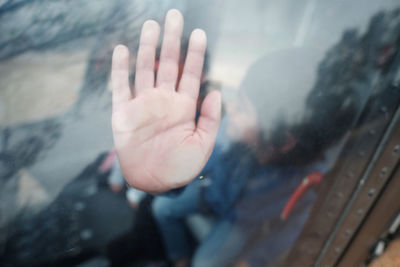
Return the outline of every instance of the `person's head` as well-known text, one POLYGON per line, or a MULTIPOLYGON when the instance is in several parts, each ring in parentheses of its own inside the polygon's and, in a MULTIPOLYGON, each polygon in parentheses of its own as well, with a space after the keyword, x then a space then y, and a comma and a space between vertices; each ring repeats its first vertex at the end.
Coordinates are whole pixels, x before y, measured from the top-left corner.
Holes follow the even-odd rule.
POLYGON ((228 134, 237 140, 251 145, 261 161, 277 164, 287 164, 294 165, 310 163, 322 156, 326 149, 341 138, 353 120, 354 107, 350 106, 343 108, 342 102, 343 98, 339 97, 335 98, 331 97, 318 100, 322 102, 318 106, 324 105, 328 108, 322 112, 309 104, 310 92, 315 93, 318 89, 311 90, 316 80, 317 64, 321 56, 314 51, 305 49, 288 49, 263 57, 250 67, 240 87, 238 100, 231 106, 227 105, 228 121, 228 134))

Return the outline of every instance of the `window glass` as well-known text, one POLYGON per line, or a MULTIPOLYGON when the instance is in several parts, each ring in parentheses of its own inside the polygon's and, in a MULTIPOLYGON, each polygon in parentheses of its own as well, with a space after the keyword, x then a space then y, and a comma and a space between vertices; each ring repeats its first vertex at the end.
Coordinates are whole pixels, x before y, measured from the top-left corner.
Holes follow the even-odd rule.
POLYGON ((399 100, 390 96, 384 84, 392 81, 392 72, 399 68, 400 4, 397 0, 355 0, 351 1, 305 0, 197 1, 191 0, 169 1, 122 1, 8 0, 0 3, 0 265, 7 266, 180 266, 277 266, 284 263, 304 226, 318 196, 318 187, 324 179, 340 179, 330 174, 332 169, 340 169, 343 147, 359 138, 356 131, 364 127, 367 133, 374 125, 390 120, 399 100), (208 42, 200 88, 198 112, 206 95, 215 89, 222 92, 222 118, 213 152, 205 167, 188 185, 160 194, 150 194, 130 186, 125 181, 114 146, 110 120, 112 111, 110 74, 112 51, 117 44, 125 44, 132 53, 130 82, 134 84, 135 74, 133 69, 142 24, 148 19, 153 19, 162 25, 167 11, 172 8, 180 10, 185 20, 182 41, 180 67, 183 68, 190 33, 197 28, 205 29, 208 42), (369 125, 364 119, 379 99, 383 111, 369 125))

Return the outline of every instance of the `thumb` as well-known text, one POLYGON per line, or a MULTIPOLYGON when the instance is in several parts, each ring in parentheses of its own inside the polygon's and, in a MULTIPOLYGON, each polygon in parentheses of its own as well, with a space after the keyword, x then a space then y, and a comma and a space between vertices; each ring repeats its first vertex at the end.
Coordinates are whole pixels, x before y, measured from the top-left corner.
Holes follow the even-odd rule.
POLYGON ((221 93, 215 90, 209 93, 205 98, 202 104, 200 116, 197 125, 196 132, 202 141, 204 145, 208 150, 210 154, 214 145, 220 123, 221 119, 221 93))

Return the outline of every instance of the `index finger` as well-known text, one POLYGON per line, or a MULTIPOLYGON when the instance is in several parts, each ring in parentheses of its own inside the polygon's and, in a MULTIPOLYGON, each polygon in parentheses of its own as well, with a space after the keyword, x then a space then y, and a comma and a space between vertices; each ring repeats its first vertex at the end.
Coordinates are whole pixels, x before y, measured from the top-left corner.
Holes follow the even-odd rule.
POLYGON ((113 105, 123 101, 127 101, 132 97, 129 85, 129 51, 127 47, 122 45, 119 45, 115 47, 113 54, 112 61, 111 79, 112 81, 112 91, 113 105))

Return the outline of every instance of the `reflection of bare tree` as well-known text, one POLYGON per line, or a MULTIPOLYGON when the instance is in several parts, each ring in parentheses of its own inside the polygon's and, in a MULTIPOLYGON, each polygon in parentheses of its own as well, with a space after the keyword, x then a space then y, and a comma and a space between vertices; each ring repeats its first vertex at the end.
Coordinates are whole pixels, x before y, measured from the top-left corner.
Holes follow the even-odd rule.
MULTIPOLYGON (((60 46, 69 50, 82 50, 89 45, 91 52, 84 81, 81 87, 81 97, 85 97, 92 91, 102 92, 107 84, 112 47, 119 42, 127 43, 135 46, 141 25, 145 19, 150 18, 160 20, 164 13, 171 5, 171 1, 133 1, 125 0, 109 1, 105 0, 95 1, 58 1, 44 0, 20 1, 0 2, 0 24, 2 33, 0 37, 0 60, 12 57, 28 51, 47 51, 51 49, 60 50, 60 46), (70 42, 75 40, 81 40, 78 42, 70 42)), ((183 7, 182 3, 173 5, 177 7, 183 7)))
POLYGON ((28 167, 34 163, 40 156, 42 152, 51 147, 61 134, 61 123, 56 120, 47 120, 42 122, 28 125, 24 125, 10 128, 7 128, 0 132, 0 136, 2 140, 2 146, 0 152, 0 181, 4 181, 11 178, 17 171, 24 167, 28 167))
POLYGON ((122 0, 114 1, 62 1, 40 0, 34 0, 32 1, 8 1, 0 6, 0 23, 2 26, 2 34, 0 37, 0 59, 8 58, 28 50, 38 50, 51 48, 61 44, 85 37, 91 36, 95 36, 100 33, 109 33, 118 30, 122 30, 133 21, 137 21, 139 14, 148 16, 156 10, 153 2, 144 3, 141 1, 126 1, 122 0))
MULTIPOLYGON (((358 117, 359 113, 366 103, 368 97, 378 92, 372 90, 377 86, 377 82, 384 80, 387 75, 387 70, 392 67, 393 60, 398 51, 400 41, 398 37, 400 33, 400 8, 389 13, 379 13, 372 18, 367 32, 361 36, 354 30, 349 30, 344 33, 341 42, 329 50, 325 58, 319 66, 317 81, 307 100, 307 104, 309 108, 309 119, 317 126, 322 129, 327 129, 320 134, 327 135, 339 135, 344 133, 352 123, 354 118, 358 117), (324 114, 331 114, 335 110, 339 112, 343 112, 348 115, 334 119, 326 120, 324 114), (336 125, 333 129, 329 125, 336 125)), ((385 90, 384 85, 378 89, 385 90)))
MULTIPOLYGON (((19 126, 9 127, 0 131, 0 138, 1 142, 0 153, 0 186, 1 190, 0 197, 0 255, 1 253, 1 248, 8 234, 7 224, 11 218, 19 213, 23 213, 25 210, 18 206, 18 182, 20 178, 19 171, 24 168, 32 166, 49 148, 53 146, 61 134, 62 125, 56 120, 46 120, 39 123, 29 124, 19 126)), ((33 192, 26 192, 29 194, 33 192)))
POLYGON ((288 259, 282 266, 308 266, 317 259, 326 239, 335 227, 335 223, 347 203, 336 201, 337 192, 343 192, 343 199, 347 199, 359 183, 359 176, 367 165, 370 159, 361 159, 360 154, 372 155, 375 151, 382 136, 400 102, 399 78, 400 54, 400 9, 376 14, 372 19, 365 33, 359 34, 354 30, 346 31, 337 45, 329 50, 319 67, 317 81, 307 101, 309 108, 308 118, 314 127, 315 135, 325 135, 329 137, 346 132, 349 126, 354 127, 349 137, 354 137, 345 145, 345 149, 331 174, 327 178, 324 192, 319 196, 318 203, 312 212, 309 219, 288 259), (332 110, 348 115, 337 119, 323 119, 332 110), (352 176, 344 175, 351 165, 352 176), (326 209, 332 212, 330 218, 326 214, 326 209), (355 157, 358 149, 362 151, 355 157))
MULTIPOLYGON (((395 56, 398 52, 400 31, 400 9, 387 13, 379 13, 372 18, 368 31, 361 36, 354 30, 345 31, 341 41, 327 52, 326 56, 319 65, 317 80, 306 100, 306 113, 300 122, 292 128, 295 138, 299 142, 297 148, 285 157, 304 160, 308 158, 300 155, 313 155, 315 151, 324 150, 335 143, 349 131, 363 111, 368 101, 374 100, 374 95, 383 90, 387 90, 387 82, 392 80, 393 73, 388 72, 389 68, 395 69, 399 66, 393 66, 395 56)), ((386 100, 386 105, 392 106, 397 99, 393 97, 386 100)), ((278 122, 284 125, 285 121, 282 117, 278 122)))

